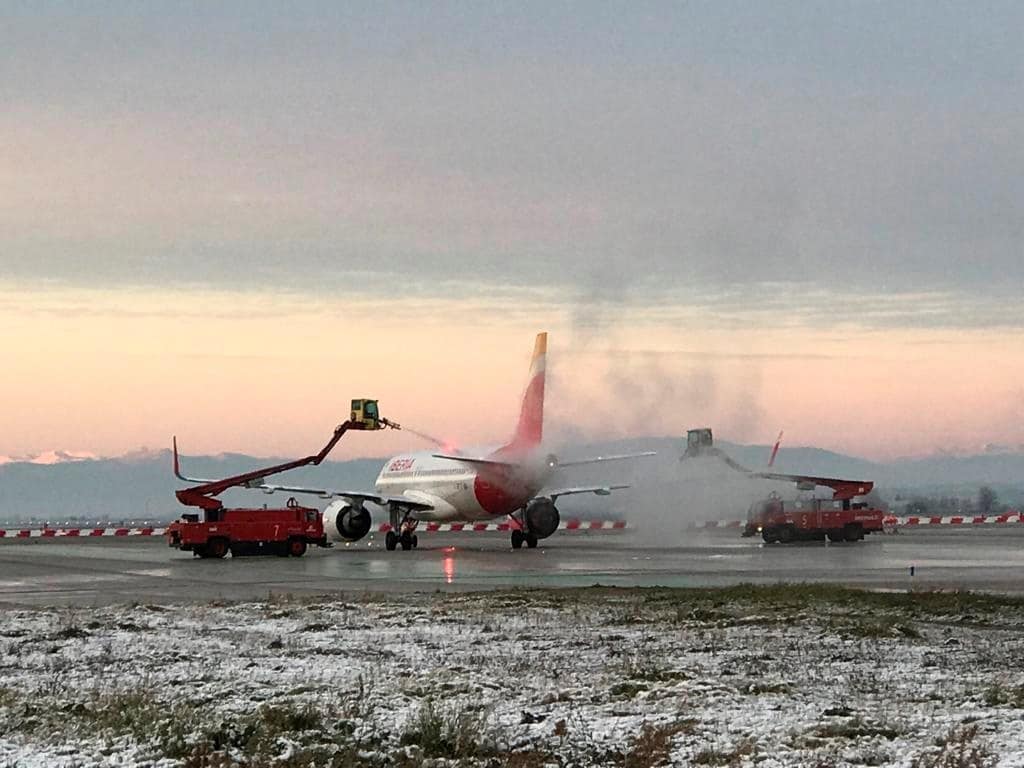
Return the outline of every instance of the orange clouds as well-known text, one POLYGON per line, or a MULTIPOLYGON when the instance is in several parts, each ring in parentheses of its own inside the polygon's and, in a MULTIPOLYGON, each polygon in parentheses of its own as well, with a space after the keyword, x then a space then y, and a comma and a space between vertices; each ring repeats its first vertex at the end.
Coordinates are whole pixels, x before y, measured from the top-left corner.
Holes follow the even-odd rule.
MULTIPOLYGON (((551 330, 549 420, 552 435, 580 437, 680 434, 688 427, 709 424, 726 439, 767 442, 782 427, 790 445, 809 444, 878 458, 947 448, 975 448, 987 442, 1022 444, 1024 349, 1013 331, 897 330, 817 331, 800 326, 705 329, 691 312, 657 316, 623 308, 620 321, 581 337, 570 327, 571 312, 555 301, 535 294, 483 301, 457 296, 447 300, 319 299, 263 294, 142 290, 23 289, 0 289, 0 326, 3 330, 4 374, 0 379, 0 455, 70 446, 113 455, 144 445, 162 448, 176 432, 189 453, 231 451, 286 455, 308 452, 343 417, 351 397, 377 397, 389 417, 462 444, 500 441, 511 430, 535 331, 551 330)), ((390 433, 346 438, 336 456, 379 455, 423 445, 410 434, 390 433)))

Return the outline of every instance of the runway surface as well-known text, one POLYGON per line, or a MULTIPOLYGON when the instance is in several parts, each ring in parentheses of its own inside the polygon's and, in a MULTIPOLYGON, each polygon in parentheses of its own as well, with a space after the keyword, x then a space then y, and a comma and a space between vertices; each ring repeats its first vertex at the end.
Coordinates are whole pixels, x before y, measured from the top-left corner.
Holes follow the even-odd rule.
POLYGON ((474 590, 516 587, 645 586, 718 586, 746 582, 830 582, 885 589, 932 588, 1024 592, 1024 527, 915 529, 896 535, 875 535, 858 544, 764 546, 731 530, 678 533, 684 544, 672 548, 644 546, 640 532, 555 535, 536 550, 511 550, 504 534, 438 534, 421 536, 420 550, 386 552, 378 541, 327 550, 313 549, 303 558, 229 558, 220 561, 200 560, 168 548, 163 539, 83 539, 0 541, 0 606, 28 606, 258 599, 273 594, 309 595, 356 590, 408 592, 442 590, 474 590))

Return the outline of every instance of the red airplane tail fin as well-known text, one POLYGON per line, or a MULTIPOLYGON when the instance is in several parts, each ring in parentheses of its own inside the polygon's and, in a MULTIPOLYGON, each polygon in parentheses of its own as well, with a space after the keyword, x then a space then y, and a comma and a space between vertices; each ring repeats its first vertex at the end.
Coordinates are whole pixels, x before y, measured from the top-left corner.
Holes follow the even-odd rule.
POLYGON ((521 450, 535 447, 541 443, 543 433, 547 332, 541 332, 536 337, 527 386, 522 401, 519 419, 516 430, 508 447, 521 450))

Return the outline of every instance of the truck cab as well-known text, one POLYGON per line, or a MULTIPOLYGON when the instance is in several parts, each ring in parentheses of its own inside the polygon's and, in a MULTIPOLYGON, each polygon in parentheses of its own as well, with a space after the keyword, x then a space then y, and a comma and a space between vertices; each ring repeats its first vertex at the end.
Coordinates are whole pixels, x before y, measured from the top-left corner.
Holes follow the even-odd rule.
POLYGON ((713 437, 711 428, 700 428, 688 430, 686 446, 684 458, 689 458, 699 456, 713 448, 713 437))

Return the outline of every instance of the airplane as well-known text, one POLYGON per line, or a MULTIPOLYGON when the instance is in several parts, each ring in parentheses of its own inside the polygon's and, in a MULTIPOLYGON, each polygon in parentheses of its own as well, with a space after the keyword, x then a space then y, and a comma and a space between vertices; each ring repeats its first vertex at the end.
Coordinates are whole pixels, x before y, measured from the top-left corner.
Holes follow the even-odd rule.
POLYGON ((518 423, 510 440, 497 448, 459 451, 430 450, 395 456, 384 463, 376 480, 374 492, 365 492, 261 483, 248 486, 269 493, 281 491, 336 499, 323 512, 324 529, 331 541, 356 542, 368 534, 373 524, 367 502, 388 509, 390 527, 385 538, 386 550, 411 550, 419 544, 415 531, 420 522, 473 522, 510 517, 512 548, 532 548, 559 529, 560 517, 556 504, 560 497, 578 494, 606 495, 629 486, 622 484, 574 486, 544 490, 555 471, 568 467, 651 456, 654 452, 603 456, 562 462, 542 448, 546 367, 547 333, 541 332, 536 337, 527 387, 522 399, 518 423))

